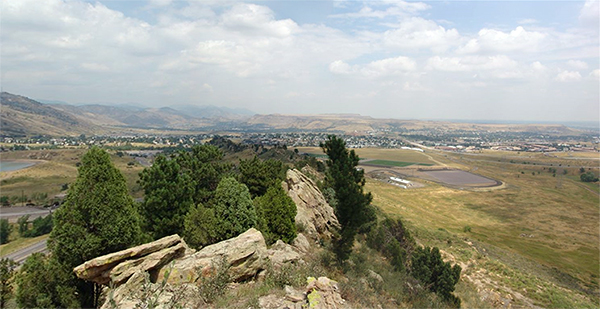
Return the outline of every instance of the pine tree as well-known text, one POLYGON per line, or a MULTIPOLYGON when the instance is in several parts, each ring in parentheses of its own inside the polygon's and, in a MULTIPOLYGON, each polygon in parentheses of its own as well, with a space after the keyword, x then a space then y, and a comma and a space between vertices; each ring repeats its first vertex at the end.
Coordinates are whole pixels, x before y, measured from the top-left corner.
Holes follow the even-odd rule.
POLYGON ((325 143, 321 143, 321 147, 329 158, 326 163, 328 168, 326 176, 326 184, 334 189, 338 202, 335 213, 341 226, 340 235, 334 244, 334 250, 339 261, 344 261, 348 259, 353 247, 355 235, 365 227, 368 223, 372 222, 376 219, 374 210, 370 204, 372 197, 370 193, 364 194, 363 189, 365 182, 364 175, 364 171, 356 168, 359 161, 359 156, 353 150, 349 151, 346 148, 345 141, 331 134, 325 143))
POLYGON ((145 192, 144 202, 140 206, 140 212, 142 219, 142 225, 145 232, 148 232, 153 239, 158 239, 168 235, 177 234, 182 235, 184 224, 184 218, 193 205, 194 185, 190 176, 184 172, 176 160, 170 160, 161 155, 157 157, 152 167, 144 169, 140 175, 140 183, 145 192))
POLYGON ((296 236, 295 218, 297 211, 296 206, 292 199, 285 193, 280 184, 269 188, 264 195, 254 199, 254 203, 258 218, 258 228, 263 234, 268 244, 273 243, 279 239, 289 244, 296 236))
POLYGON ((216 243, 219 235, 218 227, 218 221, 214 214, 214 210, 210 208, 206 208, 200 204, 191 208, 188 214, 186 215, 184 225, 184 232, 183 234, 187 244, 196 249, 199 249, 204 246, 216 243))
POLYGON ((285 177, 286 168, 281 161, 271 159, 264 161, 260 160, 256 155, 252 160, 240 160, 239 171, 240 169, 240 182, 247 186, 253 198, 264 195, 266 193, 268 188, 280 184, 285 177))
POLYGON ((128 192, 125 179, 119 170, 112 164, 109 154, 103 150, 93 146, 82 158, 77 179, 69 190, 64 203, 54 214, 54 226, 49 239, 49 247, 52 253, 52 257, 57 261, 62 271, 70 273, 77 290, 81 307, 89 308, 97 307, 100 289, 92 283, 75 278, 71 271, 74 267, 86 261, 99 256, 125 249, 138 242, 140 235, 139 218, 133 206, 133 201, 128 192))

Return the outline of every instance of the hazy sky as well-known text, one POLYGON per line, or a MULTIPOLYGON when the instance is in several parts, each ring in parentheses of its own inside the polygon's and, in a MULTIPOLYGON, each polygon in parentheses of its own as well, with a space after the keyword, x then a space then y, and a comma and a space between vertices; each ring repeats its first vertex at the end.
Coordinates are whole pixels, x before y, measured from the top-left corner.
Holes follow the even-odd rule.
POLYGON ((376 117, 432 119, 558 120, 599 121, 599 107, 599 11, 599 1, 445 1, 423 2, 386 1, 261 1, 255 2, 151 0, 137 1, 1 0, 0 5, 1 80, 2 90, 38 99, 59 100, 75 103, 115 102, 159 106, 190 104, 244 107, 259 113, 358 113, 376 117))

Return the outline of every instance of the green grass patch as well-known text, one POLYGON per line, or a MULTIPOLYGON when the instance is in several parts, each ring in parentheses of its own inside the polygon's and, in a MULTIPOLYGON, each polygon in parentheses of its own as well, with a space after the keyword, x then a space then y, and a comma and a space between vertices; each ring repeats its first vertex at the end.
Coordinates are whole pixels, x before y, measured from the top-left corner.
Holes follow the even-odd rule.
POLYGON ((375 159, 377 160, 373 160, 365 162, 364 163, 364 164, 373 165, 392 166, 397 167, 403 167, 413 165, 431 166, 434 164, 420 163, 407 162, 395 161, 385 160, 375 159))

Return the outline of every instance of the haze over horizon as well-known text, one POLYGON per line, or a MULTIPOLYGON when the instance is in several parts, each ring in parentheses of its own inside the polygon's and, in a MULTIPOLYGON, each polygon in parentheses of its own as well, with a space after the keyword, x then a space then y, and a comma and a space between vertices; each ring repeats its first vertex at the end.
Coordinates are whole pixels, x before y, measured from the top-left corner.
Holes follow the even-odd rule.
POLYGON ((378 118, 540 121, 600 121, 599 1, 484 2, 324 1, 247 2, 154 0, 148 1, 61 1, 5 0, 0 3, 1 77, 2 90, 36 99, 84 103, 109 102, 157 107, 184 105, 209 105, 248 109, 261 114, 279 113, 287 114, 356 113, 378 118))

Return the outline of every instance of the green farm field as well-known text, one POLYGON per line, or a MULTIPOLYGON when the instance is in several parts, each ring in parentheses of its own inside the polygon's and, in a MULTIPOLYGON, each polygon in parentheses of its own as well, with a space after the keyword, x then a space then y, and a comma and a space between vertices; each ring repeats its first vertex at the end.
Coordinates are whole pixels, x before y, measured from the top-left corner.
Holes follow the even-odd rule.
POLYGON ((465 170, 474 170, 478 174, 506 182, 505 189, 474 191, 453 189, 427 182, 424 188, 405 190, 372 179, 368 180, 365 189, 373 194, 373 204, 389 215, 400 217, 415 231, 416 238, 424 244, 439 246, 459 262, 469 265, 464 275, 475 274, 478 268, 490 272, 489 277, 507 293, 516 291, 525 296, 520 305, 534 304, 545 307, 594 307, 598 305, 598 294, 600 226, 599 196, 597 191, 589 190, 574 176, 575 170, 568 170, 569 175, 553 175, 542 167, 498 163, 493 153, 485 155, 491 156, 491 160, 462 160, 460 154, 441 154, 429 153, 433 160, 465 170))

